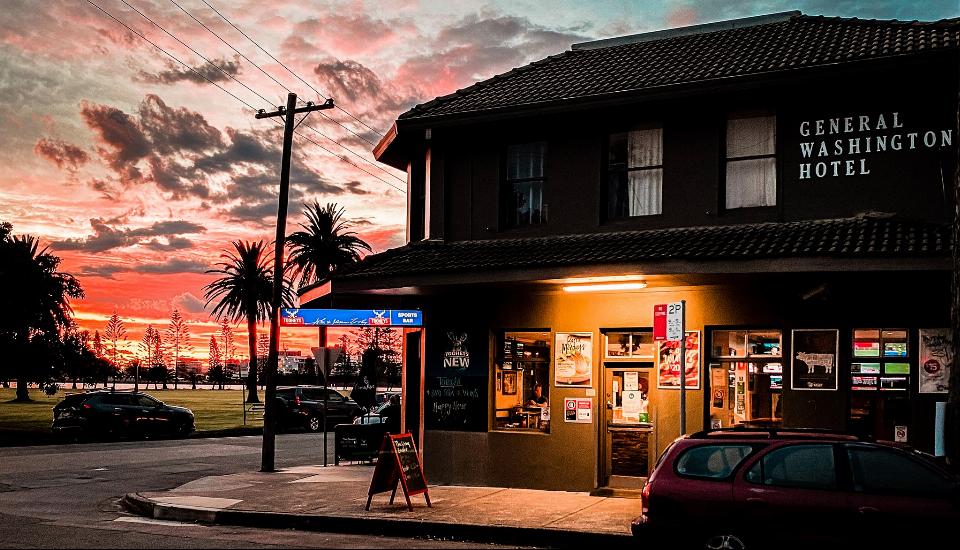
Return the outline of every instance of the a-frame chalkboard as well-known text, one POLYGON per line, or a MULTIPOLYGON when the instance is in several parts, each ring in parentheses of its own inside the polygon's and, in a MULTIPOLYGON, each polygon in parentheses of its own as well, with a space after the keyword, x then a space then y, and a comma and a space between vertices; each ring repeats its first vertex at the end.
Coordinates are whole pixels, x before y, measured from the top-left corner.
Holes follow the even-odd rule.
POLYGON ((402 487, 408 508, 412 512, 411 495, 424 494, 427 506, 432 507, 429 496, 427 483, 412 434, 407 433, 397 435, 385 434, 380 449, 369 491, 365 510, 369 510, 373 495, 385 492, 391 491, 390 505, 394 503, 398 482, 402 487))

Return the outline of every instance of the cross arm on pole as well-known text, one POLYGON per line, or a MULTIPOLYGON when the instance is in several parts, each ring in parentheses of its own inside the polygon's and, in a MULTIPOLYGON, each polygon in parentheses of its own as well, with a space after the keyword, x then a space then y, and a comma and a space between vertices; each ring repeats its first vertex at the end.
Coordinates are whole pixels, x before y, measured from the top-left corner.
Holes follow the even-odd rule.
MULTIPOLYGON (((316 104, 312 102, 308 102, 304 107, 296 108, 291 111, 293 114, 306 113, 334 108, 334 102, 333 98, 329 98, 324 103, 316 104)), ((281 106, 275 111, 267 112, 263 109, 261 109, 256 113, 255 118, 260 119, 286 115, 288 111, 285 107, 281 106)))

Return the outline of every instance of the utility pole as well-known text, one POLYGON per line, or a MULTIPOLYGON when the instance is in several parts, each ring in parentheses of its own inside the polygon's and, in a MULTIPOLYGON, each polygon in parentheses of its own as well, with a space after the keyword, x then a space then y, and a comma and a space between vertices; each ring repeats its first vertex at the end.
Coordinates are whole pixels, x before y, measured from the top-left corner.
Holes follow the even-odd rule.
POLYGON ((284 275, 283 257, 286 219, 288 206, 289 184, 293 132, 295 128, 295 114, 304 113, 304 118, 314 111, 330 109, 334 107, 332 98, 321 104, 307 103, 304 107, 296 108, 297 98, 296 93, 288 93, 287 106, 268 113, 261 109, 255 116, 256 119, 282 117, 285 121, 282 154, 278 212, 275 245, 275 254, 270 336, 268 360, 264 371, 265 393, 261 472, 275 472, 275 413, 276 387, 275 376, 278 367, 279 317, 282 302, 284 275))

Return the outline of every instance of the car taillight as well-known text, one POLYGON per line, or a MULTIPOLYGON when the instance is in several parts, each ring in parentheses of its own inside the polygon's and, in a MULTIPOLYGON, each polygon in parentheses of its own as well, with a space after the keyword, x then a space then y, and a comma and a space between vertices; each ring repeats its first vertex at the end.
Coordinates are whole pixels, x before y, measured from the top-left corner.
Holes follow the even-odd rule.
POLYGON ((86 403, 82 405, 82 408, 86 410, 89 410, 93 408, 92 405, 86 403))
POLYGON ((296 397, 295 395, 294 403, 296 406, 300 406, 301 404, 301 399, 299 395, 297 395, 296 397))
POLYGON ((644 484, 641 493, 641 504, 642 512, 645 516, 649 514, 649 503, 651 491, 651 485, 649 482, 644 484))

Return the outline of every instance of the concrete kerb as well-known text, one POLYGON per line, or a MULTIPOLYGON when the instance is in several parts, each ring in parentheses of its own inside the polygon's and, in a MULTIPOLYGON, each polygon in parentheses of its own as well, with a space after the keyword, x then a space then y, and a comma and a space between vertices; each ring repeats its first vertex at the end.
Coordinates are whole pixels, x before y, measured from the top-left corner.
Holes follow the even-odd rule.
POLYGON ((368 518, 237 510, 219 510, 166 504, 154 501, 137 493, 129 493, 120 501, 129 512, 150 518, 186 522, 277 529, 292 529, 353 534, 423 538, 431 539, 559 548, 577 548, 596 545, 615 548, 635 545, 630 535, 622 535, 542 528, 527 528, 510 526, 455 524, 417 520, 372 517, 368 518))

